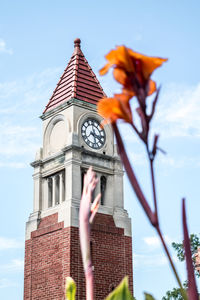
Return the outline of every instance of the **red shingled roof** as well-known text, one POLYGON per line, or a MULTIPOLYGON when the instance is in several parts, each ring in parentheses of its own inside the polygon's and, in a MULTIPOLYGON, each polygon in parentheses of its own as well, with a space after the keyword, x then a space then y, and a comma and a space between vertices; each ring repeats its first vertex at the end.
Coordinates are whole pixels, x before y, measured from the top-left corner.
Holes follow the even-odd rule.
POLYGON ((76 39, 74 42, 74 46, 75 48, 71 58, 52 95, 43 113, 47 112, 72 98, 75 98, 89 103, 96 104, 99 99, 106 96, 100 84, 88 63, 83 54, 80 48, 80 39, 76 39))

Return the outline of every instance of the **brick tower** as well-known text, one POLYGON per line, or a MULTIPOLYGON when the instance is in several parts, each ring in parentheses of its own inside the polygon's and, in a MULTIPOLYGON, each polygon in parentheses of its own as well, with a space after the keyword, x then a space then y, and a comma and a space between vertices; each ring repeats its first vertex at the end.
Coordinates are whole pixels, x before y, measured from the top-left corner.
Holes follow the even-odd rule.
POLYGON ((24 300, 64 300, 64 290, 65 278, 69 276, 73 277, 77 285, 77 299, 81 300, 85 299, 85 282, 79 244, 78 215, 84 174, 91 164, 99 179, 95 193, 101 192, 102 196, 99 210, 92 228, 92 236, 91 247, 95 280, 95 300, 102 300, 120 281, 125 275, 129 275, 129 284, 132 291, 132 254, 131 221, 124 207, 123 198, 123 168, 115 148, 112 129, 108 124, 103 130, 99 125, 102 119, 96 112, 96 102, 105 95, 96 77, 80 49, 80 40, 76 39, 74 43, 74 52, 49 101, 41 117, 43 124, 43 146, 36 154, 35 160, 32 164, 34 171, 34 197, 33 210, 26 225, 25 264, 24 291, 24 300))

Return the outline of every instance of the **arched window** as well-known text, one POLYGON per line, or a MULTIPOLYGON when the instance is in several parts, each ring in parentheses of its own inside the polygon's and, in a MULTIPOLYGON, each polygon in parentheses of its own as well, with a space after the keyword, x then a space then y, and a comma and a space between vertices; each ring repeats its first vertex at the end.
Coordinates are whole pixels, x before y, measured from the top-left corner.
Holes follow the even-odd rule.
POLYGON ((58 205, 59 204, 60 192, 60 177, 61 176, 57 175, 55 177, 55 205, 58 205))
POLYGON ((101 205, 104 205, 105 203, 105 196, 106 184, 107 180, 105 176, 101 176, 100 183, 101 198, 101 205))
POLYGON ((50 176, 48 179, 48 207, 52 207, 52 199, 53 201, 52 194, 52 179, 50 176))
MULTIPOLYGON (((47 186, 48 208, 61 204, 65 199, 65 171, 61 171, 61 172, 53 174, 46 178, 47 186)), ((46 188, 45 189, 46 191, 46 188)))

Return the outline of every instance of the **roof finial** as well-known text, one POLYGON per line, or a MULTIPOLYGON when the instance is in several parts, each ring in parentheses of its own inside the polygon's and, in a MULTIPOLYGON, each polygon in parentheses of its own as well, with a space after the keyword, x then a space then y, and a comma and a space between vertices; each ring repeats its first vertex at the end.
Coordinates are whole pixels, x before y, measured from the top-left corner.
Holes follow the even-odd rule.
POLYGON ((77 37, 74 41, 74 45, 75 49, 76 47, 80 48, 80 46, 81 40, 78 38, 77 37))

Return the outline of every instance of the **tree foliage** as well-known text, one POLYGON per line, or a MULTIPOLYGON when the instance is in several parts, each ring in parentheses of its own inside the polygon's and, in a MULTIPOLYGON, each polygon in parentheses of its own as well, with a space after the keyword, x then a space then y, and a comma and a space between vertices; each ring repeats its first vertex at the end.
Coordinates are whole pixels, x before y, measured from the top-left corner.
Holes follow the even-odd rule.
MULTIPOLYGON (((190 243, 192 255, 192 257, 194 265, 195 265, 195 254, 200 246, 200 239, 197 234, 191 234, 190 237, 190 243)), ((167 291, 165 296, 161 299, 164 300, 182 300, 183 298, 180 291, 180 288, 174 288, 170 291, 167 291)), ((185 260, 184 247, 183 242, 181 243, 177 243, 173 242, 172 245, 172 246, 175 250, 179 261, 183 262, 185 260)), ((200 274, 195 269, 195 275, 200 278, 200 274)), ((184 288, 187 289, 187 281, 183 283, 184 288)))
MULTIPOLYGON (((165 296, 161 299, 164 300, 182 300, 183 298, 181 294, 180 288, 173 288, 173 290, 169 291, 167 291, 165 296)), ((187 282, 184 282, 183 285, 184 288, 187 289, 187 282)))
MULTIPOLYGON (((195 254, 200 246, 200 239, 197 234, 191 234, 190 237, 190 241, 192 256, 193 262, 195 267, 195 254)), ((172 245, 172 247, 176 250, 179 261, 184 261, 185 259, 184 249, 183 242, 181 243, 177 243, 173 242, 172 245)), ((198 277, 200 277, 200 274, 195 269, 195 275, 198 277)))

